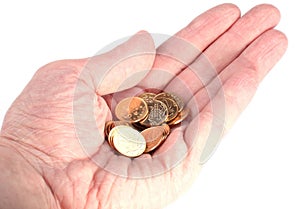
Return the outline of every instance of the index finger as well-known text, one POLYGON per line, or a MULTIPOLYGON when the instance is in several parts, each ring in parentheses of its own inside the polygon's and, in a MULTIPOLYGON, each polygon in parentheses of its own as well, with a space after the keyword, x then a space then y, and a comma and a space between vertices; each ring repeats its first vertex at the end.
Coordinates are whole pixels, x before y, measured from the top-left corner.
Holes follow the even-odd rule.
POLYGON ((202 51, 221 35, 230 28, 230 27, 240 16, 240 11, 238 7, 232 4, 227 3, 215 7, 205 12, 197 17, 189 24, 161 45, 157 50, 157 55, 152 69, 148 75, 142 80, 138 86, 144 89, 153 88, 161 89, 177 74, 199 56, 202 51))

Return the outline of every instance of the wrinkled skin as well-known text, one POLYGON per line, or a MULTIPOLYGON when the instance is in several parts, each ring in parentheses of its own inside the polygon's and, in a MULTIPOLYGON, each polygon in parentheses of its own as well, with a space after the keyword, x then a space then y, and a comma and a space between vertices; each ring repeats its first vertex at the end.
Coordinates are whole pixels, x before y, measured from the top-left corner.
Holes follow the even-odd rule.
POLYGON ((2 153, 0 163, 8 168, 14 165, 17 172, 6 180, 10 186, 3 186, 0 194, 14 194, 0 204, 1 208, 41 208, 88 209, 101 208, 128 209, 132 208, 155 209, 162 208, 175 199, 189 187, 201 169, 199 161, 214 115, 209 102, 218 101, 223 94, 226 110, 224 121, 225 132, 231 127, 238 116, 250 101, 262 79, 283 55, 287 46, 287 40, 284 34, 273 29, 279 21, 280 15, 277 9, 270 5, 259 5, 241 17, 239 9, 231 4, 225 4, 216 7, 202 14, 175 35, 196 47, 199 51, 184 51, 177 42, 167 41, 156 50, 150 35, 145 32, 140 32, 121 45, 109 52, 90 59, 56 61, 39 69, 30 82, 8 111, 4 121, 1 133, 0 148, 2 153), (177 92, 191 108, 189 123, 174 130, 167 142, 152 155, 146 154, 138 158, 148 159, 144 166, 138 159, 130 160, 125 157, 118 157, 107 145, 103 138, 104 123, 112 117, 110 107, 111 99, 115 91, 121 91, 119 97, 125 97, 142 89, 155 87, 177 92), (92 134, 97 132, 101 137, 94 148, 89 154, 107 152, 106 158, 101 160, 105 162, 105 168, 113 168, 119 165, 122 176, 116 175, 94 162, 81 146, 74 122, 74 101, 83 111, 86 105, 85 98, 94 98, 93 109, 97 125, 97 130, 85 125, 85 115, 81 113, 80 129, 92 134), (190 66, 197 62, 200 50, 204 53, 218 74, 215 78, 206 73, 207 77, 200 81, 187 66, 163 54, 170 54, 187 62, 190 66), (172 77, 168 77, 157 79, 156 69, 161 69, 180 79, 188 89, 190 94, 185 94, 172 77), (125 87, 119 88, 122 82, 142 69, 149 71, 146 77, 136 80, 128 79, 125 87), (117 63, 105 78, 100 86, 94 78, 98 75, 103 75, 108 66, 102 63, 117 63), (222 83, 222 91, 212 87, 215 98, 209 98, 205 90, 209 85, 213 85, 216 79, 222 83), (146 170, 151 173, 158 167, 165 171, 159 175, 136 179, 129 177, 140 176, 146 170), (78 89, 81 96, 75 98, 74 93, 79 84, 83 87, 78 89), (184 153, 176 164, 170 159, 176 159, 179 152, 184 153), (122 61, 120 60, 136 53, 142 54, 122 61), (191 105, 191 94, 197 105, 191 105), (17 182, 18 186, 11 186, 11 182, 17 182), (152 160, 159 155, 158 161, 152 160), (19 173, 23 178, 18 178, 19 173), (84 68, 86 74, 82 74, 84 68))

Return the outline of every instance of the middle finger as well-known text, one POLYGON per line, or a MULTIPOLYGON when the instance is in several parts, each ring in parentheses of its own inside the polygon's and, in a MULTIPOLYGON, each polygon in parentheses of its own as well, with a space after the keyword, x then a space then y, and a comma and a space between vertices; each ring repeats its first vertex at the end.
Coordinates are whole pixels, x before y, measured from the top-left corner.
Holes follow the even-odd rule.
POLYGON ((240 16, 240 11, 234 4, 222 4, 207 11, 200 15, 187 26, 181 30, 158 47, 156 57, 154 63, 153 68, 145 78, 140 82, 139 87, 143 89, 152 88, 162 89, 172 78, 188 65, 194 61, 205 48, 206 48, 230 27, 240 16))
POLYGON ((166 91, 176 92, 176 94, 181 96, 186 102, 198 91, 205 86, 239 55, 250 43, 265 31, 276 26, 278 24, 280 17, 279 11, 273 5, 260 5, 255 7, 248 12, 241 18, 225 33, 210 46, 206 49, 202 55, 197 58, 194 62, 167 85, 166 91))

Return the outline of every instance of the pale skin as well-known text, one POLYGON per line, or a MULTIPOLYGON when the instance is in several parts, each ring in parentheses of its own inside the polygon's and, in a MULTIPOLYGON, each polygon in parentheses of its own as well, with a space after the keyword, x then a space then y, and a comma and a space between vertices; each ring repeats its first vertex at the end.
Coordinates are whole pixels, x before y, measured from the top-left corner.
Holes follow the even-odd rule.
MULTIPOLYGON (((110 97, 119 87, 122 82, 141 69, 149 69, 149 74, 139 80, 130 82, 122 89, 124 96, 139 89, 158 87, 178 91, 187 104, 191 98, 176 88, 174 77, 162 78, 156 84, 155 69, 163 69, 173 76, 177 75, 187 86, 198 104, 196 109, 202 114, 195 114, 195 108, 191 113, 193 118, 187 126, 169 136, 168 140, 178 142, 176 146, 183 150, 188 148, 189 152, 177 166, 161 175, 139 180, 117 176, 105 170, 90 160, 80 143, 74 128, 73 108, 75 88, 80 74, 90 59, 56 61, 39 69, 30 82, 8 111, 3 123, 0 144, 0 208, 5 209, 17 208, 30 209, 43 208, 60 209, 81 209, 108 208, 112 209, 129 208, 155 209, 162 208, 175 199, 191 185, 201 169, 199 161, 203 148, 203 144, 208 135, 210 123, 214 116, 211 109, 210 102, 219 100, 220 91, 215 90, 213 99, 207 96, 205 89, 216 78, 208 76, 203 82, 193 76, 189 68, 174 60, 161 55, 165 51, 175 54, 179 51, 186 56, 186 60, 191 65, 197 61, 198 52, 178 50, 181 47, 167 40, 161 47, 155 49, 151 36, 146 32, 140 32, 126 42, 109 52, 98 56, 94 60, 88 76, 84 77, 83 81, 90 89, 81 93, 97 98, 94 105, 98 131, 103 132, 104 123, 111 118, 111 111, 107 104, 110 97), (147 54, 129 59, 116 66, 100 85, 90 78, 103 73, 100 63, 116 63, 119 59, 136 52, 147 52, 147 54), (197 139, 190 150, 190 136, 197 134, 197 139), (201 126, 196 128, 199 124, 195 121, 201 121, 201 126)), ((287 39, 283 33, 274 29, 280 18, 279 10, 270 5, 258 5, 240 18, 240 10, 233 4, 223 4, 211 9, 195 18, 189 25, 174 35, 192 44, 208 58, 214 67, 222 84, 222 93, 225 99, 226 112, 225 117, 225 132, 230 128, 254 95, 260 82, 283 55, 287 47, 287 39)), ((137 169, 134 161, 129 161, 124 158, 119 159, 128 175, 141 173, 143 168, 137 169)), ((140 158, 152 158, 168 149, 173 143, 166 143, 152 155, 146 154, 140 158)), ((107 165, 114 166, 115 155, 111 150, 108 154, 107 165)), ((100 152, 107 148, 107 143, 103 140, 94 152, 100 152)), ((161 165, 168 167, 168 160, 161 158, 161 165)), ((157 164, 150 162, 147 168, 151 170, 157 164)))

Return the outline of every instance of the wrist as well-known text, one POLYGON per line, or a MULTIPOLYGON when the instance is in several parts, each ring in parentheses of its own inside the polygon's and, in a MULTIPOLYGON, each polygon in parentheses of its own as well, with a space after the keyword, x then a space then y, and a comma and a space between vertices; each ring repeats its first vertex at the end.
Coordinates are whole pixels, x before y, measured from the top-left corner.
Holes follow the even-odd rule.
POLYGON ((18 144, 5 138, 1 137, 0 140, 0 186, 0 209, 20 208, 24 209, 53 208, 57 208, 57 205, 50 188, 47 185, 37 166, 36 166, 31 162, 36 162, 33 156, 16 146, 18 144))

